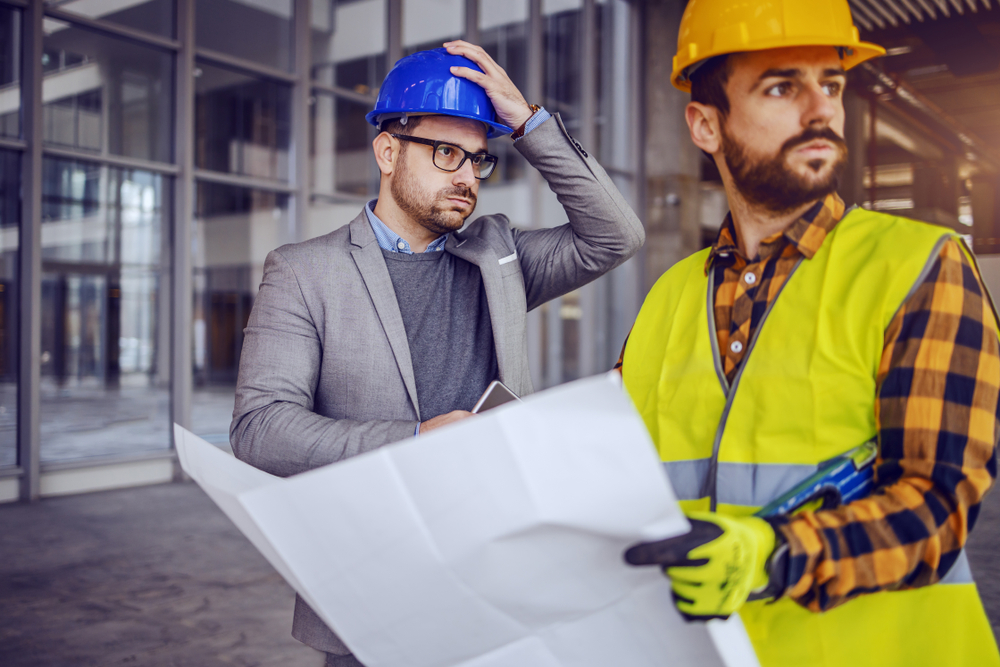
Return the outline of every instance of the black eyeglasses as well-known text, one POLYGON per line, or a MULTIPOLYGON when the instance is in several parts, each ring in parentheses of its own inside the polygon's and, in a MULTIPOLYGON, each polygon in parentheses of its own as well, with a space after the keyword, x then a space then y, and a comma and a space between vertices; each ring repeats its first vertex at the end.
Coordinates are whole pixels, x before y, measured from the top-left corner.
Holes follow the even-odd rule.
POLYGON ((471 161, 475 178, 479 180, 486 180, 493 172, 499 159, 495 156, 484 152, 470 153, 458 146, 446 142, 399 134, 390 134, 400 140, 427 145, 433 147, 432 162, 437 168, 447 172, 454 172, 459 170, 467 160, 471 161))

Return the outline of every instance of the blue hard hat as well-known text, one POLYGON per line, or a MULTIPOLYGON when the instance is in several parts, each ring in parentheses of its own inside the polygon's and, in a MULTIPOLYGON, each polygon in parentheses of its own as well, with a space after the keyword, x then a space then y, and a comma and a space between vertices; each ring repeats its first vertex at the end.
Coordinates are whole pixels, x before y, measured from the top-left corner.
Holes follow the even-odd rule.
POLYGON ((495 110, 484 89, 477 84, 451 74, 449 67, 460 66, 482 71, 474 62, 462 56, 449 54, 444 47, 414 53, 398 60, 383 82, 374 109, 366 115, 366 120, 377 128, 382 121, 408 114, 438 114, 480 121, 488 125, 488 137, 492 138, 511 133, 512 129, 496 121, 495 110))

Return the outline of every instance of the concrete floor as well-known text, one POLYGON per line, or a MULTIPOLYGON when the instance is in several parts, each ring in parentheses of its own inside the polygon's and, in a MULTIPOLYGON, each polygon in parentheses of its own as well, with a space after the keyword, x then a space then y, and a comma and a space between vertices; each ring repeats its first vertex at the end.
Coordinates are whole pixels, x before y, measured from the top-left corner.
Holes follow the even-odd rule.
POLYGON ((0 505, 0 666, 74 667, 119 665, 217 667, 230 666, 321 667, 322 655, 290 638, 293 595, 290 588, 194 483, 172 484, 43 500, 33 505, 0 505))
MULTIPOLYGON (((9 667, 117 665, 219 667, 225 665, 248 666, 320 667, 323 656, 290 638, 292 591, 194 483, 181 483, 43 500, 33 505, 0 505, 0 664, 9 667)), ((1000 636, 1000 491, 993 491, 987 499, 969 546, 970 561, 995 632, 1000 636)))

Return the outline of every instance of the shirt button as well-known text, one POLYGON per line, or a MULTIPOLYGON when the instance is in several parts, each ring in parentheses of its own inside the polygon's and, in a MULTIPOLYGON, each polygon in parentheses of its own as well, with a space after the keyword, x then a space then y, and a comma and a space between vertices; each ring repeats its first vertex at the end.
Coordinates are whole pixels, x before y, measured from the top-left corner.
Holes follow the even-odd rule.
POLYGON ((756 277, 754 273, 747 273, 744 277, 745 282, 749 285, 753 285, 756 281, 756 277))
POLYGON ((396 245, 396 246, 399 250, 403 250, 407 247, 404 241, 399 241, 396 245))
POLYGON ((738 354, 742 352, 743 346, 740 341, 733 341, 730 345, 730 349, 734 354, 738 354))

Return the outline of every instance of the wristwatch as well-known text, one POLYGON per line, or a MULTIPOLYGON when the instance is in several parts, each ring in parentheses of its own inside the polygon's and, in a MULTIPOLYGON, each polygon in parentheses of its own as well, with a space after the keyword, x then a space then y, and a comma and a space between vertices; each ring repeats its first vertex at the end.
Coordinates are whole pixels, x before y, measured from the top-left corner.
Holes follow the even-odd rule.
POLYGON ((525 132, 528 121, 542 108, 538 105, 534 104, 529 104, 532 114, 523 124, 514 131, 511 135, 512 140, 516 140, 523 136, 525 132))

